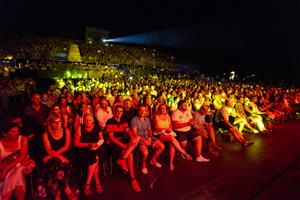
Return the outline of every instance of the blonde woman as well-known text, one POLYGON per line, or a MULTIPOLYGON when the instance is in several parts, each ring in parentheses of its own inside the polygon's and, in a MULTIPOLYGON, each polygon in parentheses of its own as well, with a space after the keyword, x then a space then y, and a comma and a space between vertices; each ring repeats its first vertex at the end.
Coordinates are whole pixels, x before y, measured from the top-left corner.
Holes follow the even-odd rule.
POLYGON ((85 183, 84 192, 86 196, 90 196, 92 193, 91 188, 92 178, 95 182, 95 188, 97 193, 102 193, 102 188, 99 177, 99 148, 104 142, 104 141, 101 129, 95 121, 94 117, 92 113, 85 113, 83 116, 83 125, 79 126, 75 131, 74 140, 74 146, 78 148, 78 157, 83 168, 87 168, 87 175, 85 183))
POLYGON ((175 170, 174 163, 175 150, 179 151, 182 155, 189 160, 192 160, 192 157, 188 154, 185 151, 175 137, 176 137, 176 133, 172 130, 172 125, 170 117, 167 111, 167 107, 165 104, 161 104, 158 108, 158 110, 155 116, 154 123, 154 134, 161 142, 165 143, 169 143, 170 154, 170 162, 169 167, 170 171, 174 171, 175 170))

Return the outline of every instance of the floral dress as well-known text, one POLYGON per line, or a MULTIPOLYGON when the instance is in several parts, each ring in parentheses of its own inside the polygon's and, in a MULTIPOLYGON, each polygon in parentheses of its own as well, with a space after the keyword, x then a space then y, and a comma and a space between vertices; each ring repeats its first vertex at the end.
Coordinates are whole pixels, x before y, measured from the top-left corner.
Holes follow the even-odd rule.
MULTIPOLYGON (((77 175, 75 175, 77 172, 74 162, 74 155, 71 148, 61 154, 65 157, 71 162, 67 163, 63 163, 57 158, 52 158, 47 161, 44 165, 43 168, 42 179, 44 180, 43 183, 46 187, 47 193, 50 197, 54 197, 58 191, 62 191, 65 189, 67 182, 71 188, 76 191, 72 191, 76 193, 77 193, 77 186, 78 181, 76 179, 77 175)), ((66 141, 66 134, 64 130, 63 136, 59 139, 54 139, 48 131, 47 135, 48 134, 49 141, 53 150, 57 150, 61 148, 65 145, 66 141)))

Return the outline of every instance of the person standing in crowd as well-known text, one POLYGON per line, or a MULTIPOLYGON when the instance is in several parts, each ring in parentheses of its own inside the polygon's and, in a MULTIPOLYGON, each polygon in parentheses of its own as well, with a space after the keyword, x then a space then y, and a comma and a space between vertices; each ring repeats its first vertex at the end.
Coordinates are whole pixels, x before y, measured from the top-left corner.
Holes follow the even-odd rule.
POLYGON ((42 141, 42 134, 44 130, 44 126, 46 125, 46 120, 50 111, 49 107, 41 103, 41 97, 39 93, 33 93, 31 97, 31 104, 26 107, 23 114, 22 118, 23 128, 23 134, 27 136, 28 136, 29 142, 29 152, 32 157, 36 162, 41 163, 42 141))

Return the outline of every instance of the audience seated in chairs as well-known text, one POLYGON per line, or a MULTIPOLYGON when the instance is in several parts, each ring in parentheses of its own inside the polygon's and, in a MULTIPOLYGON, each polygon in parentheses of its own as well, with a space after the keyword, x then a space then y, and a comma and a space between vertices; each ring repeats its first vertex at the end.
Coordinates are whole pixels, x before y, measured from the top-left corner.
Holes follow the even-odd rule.
POLYGON ((78 158, 80 161, 81 167, 85 169, 87 168, 87 172, 85 184, 84 189, 84 194, 89 197, 92 193, 91 188, 92 178, 95 182, 95 188, 97 193, 102 193, 102 188, 99 177, 99 148, 103 143, 104 141, 101 129, 95 122, 94 117, 92 113, 87 113, 83 115, 83 124, 75 130, 74 142, 74 146, 78 148, 78 158))
POLYGON ((123 117, 128 121, 126 122, 130 123, 131 119, 135 116, 137 115, 137 111, 133 106, 133 104, 131 100, 129 99, 125 99, 127 100, 124 100, 123 106, 124 110, 123 117))
POLYGON ((242 146, 243 147, 247 147, 253 144, 255 142, 251 141, 247 141, 242 135, 237 128, 233 125, 234 119, 235 118, 231 116, 234 111, 233 105, 234 107, 234 100, 230 98, 229 98, 225 100, 225 105, 220 108, 216 113, 215 119, 217 128, 218 127, 224 129, 230 132, 233 136, 242 146))
POLYGON ((246 128, 251 132, 255 134, 260 132, 258 130, 251 126, 255 126, 256 123, 255 118, 248 117, 244 110, 244 98, 240 96, 236 104, 235 102, 233 113, 234 111, 235 113, 235 119, 233 123, 238 129, 241 134, 243 134, 243 130, 246 128))
MULTIPOLYGON (((185 151, 187 143, 187 138, 194 142, 196 155, 195 156, 197 161, 208 161, 200 155, 202 155, 202 140, 207 137, 210 141, 209 146, 214 150, 215 137, 210 128, 204 130, 198 133, 190 127, 192 126, 197 127, 197 112, 194 117, 195 125, 189 111, 187 113, 185 108, 180 108, 182 103, 177 104, 180 99, 187 98, 187 107, 190 102, 198 109, 203 105, 214 105, 216 110, 220 109, 224 112, 222 107, 226 98, 241 95, 249 97, 262 95, 272 93, 273 98, 269 99, 266 105, 260 106, 258 102, 253 101, 263 114, 245 116, 238 111, 237 106, 242 106, 243 101, 237 103, 235 107, 237 114, 232 107, 227 106, 225 110, 227 112, 228 118, 219 114, 219 123, 214 123, 228 130, 245 147, 253 144, 247 141, 240 135, 245 128, 251 130, 251 126, 256 127, 262 132, 267 127, 265 117, 270 117, 269 113, 275 115, 275 119, 284 122, 293 111, 286 107, 292 98, 296 99, 297 89, 288 91, 282 88, 275 89, 269 88, 261 88, 262 92, 258 92, 249 84, 241 84, 237 82, 218 82, 214 80, 207 81, 203 80, 192 80, 188 78, 182 77, 182 79, 175 76, 164 76, 159 73, 156 75, 148 74, 143 77, 144 71, 131 79, 126 75, 104 73, 102 78, 84 79, 60 80, 61 84, 55 83, 53 88, 47 91, 52 100, 57 104, 56 100, 61 96, 68 94, 69 97, 66 104, 65 100, 60 110, 61 114, 68 111, 68 106, 72 106, 71 109, 75 111, 79 103, 85 106, 89 105, 89 96, 94 96, 97 92, 91 88, 100 87, 104 89, 93 102, 98 123, 102 131, 105 126, 108 119, 113 118, 112 111, 108 105, 106 99, 101 97, 105 92, 110 90, 114 91, 112 95, 108 93, 107 99, 112 96, 111 101, 118 102, 116 92, 124 97, 132 95, 132 101, 135 108, 138 104, 138 101, 145 97, 144 102, 149 115, 150 122, 154 121, 156 123, 153 130, 154 134, 159 141, 170 146, 170 170, 174 170, 174 153, 177 149, 184 157, 189 159, 190 157, 185 151), (167 103, 171 106, 170 110, 183 118, 188 118, 188 121, 174 117, 172 125, 167 113, 162 114, 158 112, 159 105, 162 105, 165 99, 168 99, 167 103), (78 98, 73 99, 72 92, 78 93, 78 98), (155 102, 154 110, 151 101, 155 102), (158 94, 164 94, 161 96, 155 96, 158 94), (267 106, 271 104, 270 110, 267 106), (181 113, 186 114, 188 116, 181 115, 181 113), (291 94, 296 96, 291 98, 291 94), (202 138, 197 137, 202 134, 202 138), (146 95, 150 93, 151 97, 146 95), (178 110, 174 111, 178 106, 178 110), (67 93, 68 90, 72 93, 67 93)), ((130 155, 140 137, 134 137, 127 128, 123 127, 125 119, 129 123, 132 118, 135 114, 129 106, 130 100, 123 102, 125 113, 123 113, 122 118, 116 115, 110 130, 109 145, 106 146, 122 154, 116 155, 117 163, 124 169, 129 171, 132 186, 135 191, 139 191, 140 189, 135 179, 134 172, 131 168, 132 155, 130 155), (121 124, 122 127, 118 127, 114 124, 121 124), (114 144, 118 148, 113 148, 114 144), (117 131, 121 130, 122 134, 117 131)), ((37 139, 41 138, 43 128, 47 111, 46 107, 41 104, 39 94, 32 95, 32 104, 25 108, 24 121, 25 134, 31 135, 30 140, 35 140, 38 148, 34 149, 34 154, 38 154, 42 143, 37 139)), ((83 115, 90 109, 83 109, 82 113, 76 118, 78 128, 83 122, 83 115)), ((68 62, 67 66, 77 65, 78 69, 86 64, 84 63, 77 64, 68 62)), ((200 118, 204 123, 211 125, 202 114, 200 118)), ((114 67, 110 66, 106 71, 111 71, 114 67)), ((294 102, 299 106, 300 99, 294 102)), ((99 72, 105 66, 99 66, 99 72)), ((37 164, 35 170, 41 165, 37 164)), ((141 68, 139 67, 129 66, 135 68, 141 68)), ((66 128, 67 124, 62 125, 66 128)), ((253 128, 253 132, 257 132, 253 128)))
MULTIPOLYGON (((191 111, 187 109, 187 104, 185 100, 180 100, 178 103, 178 109, 172 112, 172 117, 171 117, 174 130, 177 135, 177 138, 180 143, 182 148, 186 149, 188 143, 188 139, 190 139, 193 141, 196 155, 196 161, 199 162, 207 162, 210 160, 202 156, 202 140, 201 136, 191 127, 194 125, 194 120, 191 111)), ((182 157, 185 158, 185 156, 182 157)))
POLYGON ((134 136, 140 136, 140 141, 138 147, 138 148, 141 153, 141 161, 142 161, 141 165, 141 169, 143 174, 148 174, 147 164, 146 163, 149 152, 148 148, 150 147, 154 149, 153 155, 150 161, 150 164, 158 168, 161 168, 162 166, 157 160, 160 155, 163 151, 165 147, 163 143, 159 140, 153 136, 152 128, 151 127, 150 120, 146 115, 146 109, 145 105, 139 105, 138 108, 138 115, 132 118, 131 122, 131 126, 132 132, 134 136))
POLYGON ((250 99, 246 97, 244 100, 244 110, 245 110, 247 115, 255 125, 260 132, 264 132, 268 133, 268 131, 266 127, 266 124, 268 127, 268 123, 271 123, 266 112, 264 112, 260 111, 256 103, 257 97, 255 96, 253 96, 250 101, 250 99))
POLYGON ((195 122, 193 126, 193 127, 197 132, 203 139, 208 141, 209 151, 211 154, 216 156, 220 154, 215 150, 222 150, 222 149, 216 142, 216 138, 212 120, 212 117, 208 112, 209 107, 206 105, 202 105, 200 109, 194 113, 194 118, 195 122))
POLYGON ((123 107, 118 104, 115 108, 115 113, 114 117, 108 120, 106 124, 106 130, 108 135, 108 139, 109 149, 117 163, 125 172, 129 172, 131 186, 134 191, 139 192, 141 191, 140 187, 135 175, 134 168, 134 158, 132 152, 138 144, 141 136, 134 136, 131 131, 127 121, 122 117, 123 111, 123 107))
POLYGON ((78 110, 76 114, 75 113, 74 121, 74 125, 73 126, 75 131, 78 127, 79 127, 84 124, 83 119, 83 115, 86 113, 93 113, 92 107, 89 105, 84 103, 80 103, 78 107, 78 110))
POLYGON ((62 192, 64 192, 69 200, 73 200, 77 199, 77 191, 71 191, 75 189, 76 185, 75 175, 77 170, 75 166, 75 158, 73 152, 71 148, 71 133, 69 128, 63 127, 63 117, 58 113, 52 112, 49 116, 47 120, 47 130, 43 133, 42 138, 44 149, 45 154, 43 157, 43 167, 42 174, 45 184, 48 195, 52 198, 57 200, 62 198, 61 197, 62 192))
POLYGON ((182 148, 176 138, 176 134, 173 130, 172 126, 171 119, 167 111, 167 107, 166 104, 160 104, 155 115, 154 124, 154 134, 156 138, 165 144, 169 144, 169 167, 170 171, 174 171, 175 169, 174 162, 175 150, 179 151, 183 156, 189 160, 192 160, 192 157, 188 154, 186 153, 185 149, 182 148))
POLYGON ((102 129, 105 128, 105 127, 107 120, 113 117, 113 113, 111 108, 108 103, 108 102, 104 96, 103 96, 99 98, 99 104, 98 108, 95 112, 95 114, 98 124, 102 129))

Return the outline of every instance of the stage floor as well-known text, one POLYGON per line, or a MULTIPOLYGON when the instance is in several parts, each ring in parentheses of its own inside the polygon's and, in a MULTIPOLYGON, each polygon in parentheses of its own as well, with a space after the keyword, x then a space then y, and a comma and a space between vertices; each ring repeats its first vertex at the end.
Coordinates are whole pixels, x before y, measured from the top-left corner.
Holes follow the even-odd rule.
POLYGON ((101 174, 102 187, 104 191, 103 194, 95 195, 89 198, 82 199, 120 199, 125 200, 144 199, 179 199, 183 200, 192 199, 219 200, 220 199, 229 200, 240 199, 238 200, 251 199, 300 199, 300 120, 294 120, 279 126, 271 135, 249 134, 245 134, 245 137, 256 142, 252 146, 244 149, 235 141, 231 143, 223 140, 218 135, 217 139, 223 148, 219 157, 213 158, 207 163, 198 163, 194 161, 187 161, 177 156, 175 162, 175 172, 169 172, 167 162, 162 159, 163 168, 159 169, 149 166, 149 175, 142 175, 138 167, 136 170, 137 178, 140 183, 142 191, 138 193, 132 191, 126 175, 122 174, 116 166, 112 175, 105 176, 101 174))

